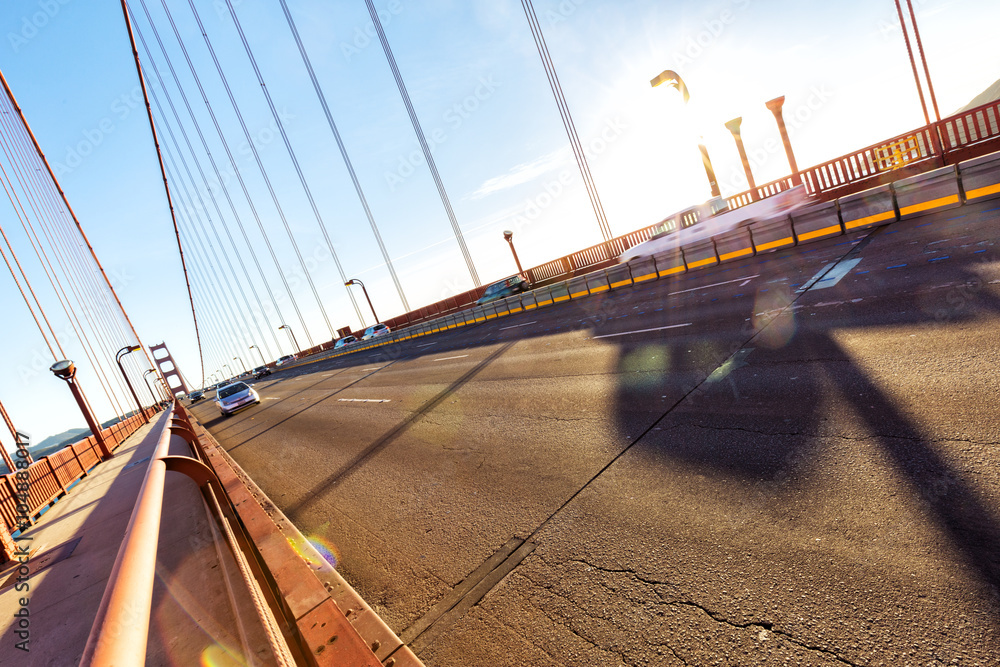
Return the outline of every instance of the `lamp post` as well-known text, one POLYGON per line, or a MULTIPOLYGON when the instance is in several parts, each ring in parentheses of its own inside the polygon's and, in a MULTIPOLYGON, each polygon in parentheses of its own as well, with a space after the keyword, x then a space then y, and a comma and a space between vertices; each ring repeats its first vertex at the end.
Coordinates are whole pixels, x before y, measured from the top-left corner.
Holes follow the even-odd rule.
POLYGON ((504 230, 503 235, 509 245, 517 266, 519 275, 524 273, 522 268, 517 254, 512 241, 513 232, 509 230, 504 230))
POLYGON ((232 371, 227 364, 223 364, 223 368, 225 368, 228 372, 228 376, 227 374, 226 379, 232 379, 233 375, 232 371))
MULTIPOLYGON (((664 83, 668 84, 678 90, 681 94, 686 105, 690 97, 688 89, 681 77, 674 70, 666 70, 650 81, 652 87, 656 87, 664 83)), ((713 197, 719 197, 720 193, 714 169, 710 160, 707 149, 700 137, 698 146, 701 156, 703 164, 713 197)))
POLYGON ((136 351, 141 350, 141 345, 131 345, 121 348, 116 355, 116 362, 135 401, 139 409, 139 413, 143 415, 144 420, 147 424, 149 421, 143 412, 143 407, 122 365, 121 361, 122 357, 129 353, 136 351))
POLYGON ((286 329, 288 332, 296 352, 297 353, 301 351, 293 332, 290 326, 283 324, 277 328, 279 330, 286 329))
POLYGON ((361 280, 357 279, 351 279, 345 282, 345 286, 348 286, 356 284, 361 286, 363 290, 364 294, 372 312, 376 323, 380 322, 378 318, 371 301, 369 297, 365 286, 361 280))
POLYGON ((725 127, 729 130, 734 137, 748 183, 752 201, 758 201, 760 196, 757 190, 748 159, 742 140, 740 132, 742 117, 738 117, 725 123, 725 127))
POLYGON ((50 369, 57 377, 66 381, 97 443, 102 461, 112 458, 114 455, 109 448, 95 419, 84 397, 79 384, 75 380, 76 368, 74 363, 70 360, 62 360, 52 365, 50 369))
POLYGON ((785 100, 785 96, 780 96, 765 103, 767 108, 771 111, 777 124, 791 172, 793 185, 802 185, 801 175, 800 175, 790 142, 789 136, 783 119, 782 108, 785 100))
POLYGON ((143 375, 143 377, 147 387, 150 391, 153 402, 153 406, 154 405, 160 402, 156 397, 155 393, 149 383, 148 378, 149 373, 155 372, 155 369, 148 369, 143 375))
POLYGON ((248 371, 245 364, 240 357, 234 357, 233 360, 239 360, 244 372, 244 374, 248 371))
POLYGON ((266 366, 267 365, 263 354, 260 348, 252 344, 248 350, 257 349, 262 361, 262 365, 266 366))

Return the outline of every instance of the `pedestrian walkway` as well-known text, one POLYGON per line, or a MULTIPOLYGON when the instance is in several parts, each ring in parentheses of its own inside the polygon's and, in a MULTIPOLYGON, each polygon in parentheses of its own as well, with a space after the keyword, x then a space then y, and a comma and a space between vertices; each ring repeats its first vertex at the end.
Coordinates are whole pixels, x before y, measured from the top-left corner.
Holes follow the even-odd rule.
MULTIPOLYGON (((160 413, 126 440, 111 459, 97 466, 18 539, 29 551, 26 582, 20 564, 7 564, 0 573, 0 664, 66 666, 79 662, 151 458, 169 412, 160 413)), ((168 472, 165 488, 147 654, 147 665, 206 664, 247 664, 247 654, 253 654, 252 664, 268 664, 273 660, 243 587, 235 584, 239 576, 223 541, 220 545, 197 485, 186 476, 168 472)), ((186 442, 175 436, 171 437, 170 454, 191 455, 186 442)))

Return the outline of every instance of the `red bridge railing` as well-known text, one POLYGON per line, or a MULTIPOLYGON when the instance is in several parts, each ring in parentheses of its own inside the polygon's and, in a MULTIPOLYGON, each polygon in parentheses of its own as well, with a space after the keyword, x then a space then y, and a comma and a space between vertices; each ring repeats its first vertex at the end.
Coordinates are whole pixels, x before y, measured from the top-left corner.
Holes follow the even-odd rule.
MULTIPOLYGON (((798 172, 807 193, 818 201, 827 201, 928 170, 1000 150, 1000 100, 952 116, 932 124, 833 159, 798 172)), ((529 283, 544 285, 614 264, 618 256, 629 248, 648 239, 659 222, 526 270, 529 283)), ((476 302, 487 288, 479 287, 384 321, 391 329, 398 329, 468 307, 476 302)), ((790 175, 756 187, 759 198, 766 198, 795 186, 794 176, 790 175)), ((727 197, 730 209, 739 208, 754 201, 751 190, 727 197)), ((329 349, 332 342, 306 350, 307 354, 329 349)))

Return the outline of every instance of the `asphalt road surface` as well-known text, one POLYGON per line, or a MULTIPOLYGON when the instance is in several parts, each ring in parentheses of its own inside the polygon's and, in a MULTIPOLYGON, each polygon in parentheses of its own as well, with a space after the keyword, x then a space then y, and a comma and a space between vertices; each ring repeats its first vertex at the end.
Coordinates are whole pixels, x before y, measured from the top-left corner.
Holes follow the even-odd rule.
POLYGON ((302 363, 256 383, 263 403, 223 420, 209 401, 195 405, 195 414, 301 530, 335 554, 339 569, 428 666, 668 665, 1000 665, 1000 429, 997 418, 1000 359, 1000 199, 548 307, 337 359, 302 363))

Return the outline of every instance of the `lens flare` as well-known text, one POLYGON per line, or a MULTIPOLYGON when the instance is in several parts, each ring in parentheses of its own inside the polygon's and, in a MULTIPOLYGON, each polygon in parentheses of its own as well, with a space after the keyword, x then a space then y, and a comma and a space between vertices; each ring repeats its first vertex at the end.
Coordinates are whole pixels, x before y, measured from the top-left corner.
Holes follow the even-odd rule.
POLYGON ((204 649, 201 654, 199 663, 201 667, 233 667, 246 665, 246 662, 238 656, 228 651, 223 647, 218 644, 212 644, 204 649))
POLYGON ((326 539, 317 535, 305 535, 305 544, 298 540, 289 539, 288 542, 295 552, 312 567, 316 569, 324 569, 329 567, 336 568, 341 559, 341 554, 338 548, 326 539), (322 560, 321 562, 316 562, 317 552, 322 560))
POLYGON ((342 557, 340 552, 336 545, 321 537, 317 536, 307 536, 307 539, 310 543, 331 566, 335 568, 337 567, 342 557))

